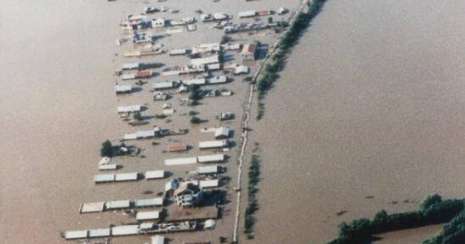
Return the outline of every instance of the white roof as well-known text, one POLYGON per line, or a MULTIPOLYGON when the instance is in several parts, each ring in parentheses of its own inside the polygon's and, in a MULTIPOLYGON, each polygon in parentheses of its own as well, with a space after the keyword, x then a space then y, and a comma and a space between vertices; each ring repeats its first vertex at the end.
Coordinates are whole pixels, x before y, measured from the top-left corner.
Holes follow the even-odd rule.
POLYGON ((145 178, 149 180, 150 179, 161 179, 165 177, 165 171, 163 170, 155 170, 151 171, 146 171, 145 174, 145 178))
POLYGON ((232 130, 230 128, 226 127, 220 127, 215 129, 214 134, 215 138, 220 137, 229 137, 230 134, 232 130))
POLYGON ((219 63, 216 63, 212 64, 208 64, 207 67, 208 70, 218 70, 222 67, 221 66, 219 63))
POLYGON ((138 180, 138 173, 136 172, 131 172, 129 173, 124 173, 116 174, 115 177, 115 181, 133 181, 138 180))
POLYGON ((132 69, 136 69, 138 68, 140 64, 137 62, 135 63, 127 63, 122 65, 122 69, 125 70, 132 69))
POLYGON ((163 89, 165 89, 174 88, 174 84, 176 84, 172 81, 157 81, 159 82, 155 82, 152 84, 152 88, 156 90, 163 89))
POLYGON ((188 49, 173 49, 169 51, 169 54, 172 55, 182 55, 187 53, 188 49))
POLYGON ((223 154, 212 154, 214 155, 210 155, 198 156, 198 162, 201 163, 219 162, 224 161, 225 159, 225 155, 223 154))
POLYGON ((105 207, 110 210, 114 209, 129 208, 130 206, 130 200, 117 200, 115 201, 109 201, 105 203, 105 207))
POLYGON ((212 56, 201 58, 199 58, 191 59, 191 64, 194 65, 204 65, 208 64, 219 63, 219 56, 217 55, 212 55, 212 56))
POLYGON ((156 210, 152 211, 147 211, 137 212, 136 217, 137 220, 142 220, 140 221, 147 220, 154 220, 159 219, 160 215, 160 212, 156 210))
POLYGON ((135 205, 135 207, 152 207, 163 206, 163 198, 161 197, 156 197, 158 198, 143 199, 139 199, 134 201, 135 205))
POLYGON ((114 236, 118 236, 131 235, 138 234, 139 230, 139 226, 137 225, 122 225, 120 226, 115 226, 111 228, 112 235, 114 236))
POLYGON ((124 140, 130 140, 139 139, 155 137, 156 131, 156 129, 154 129, 150 130, 138 131, 134 133, 125 134, 123 137, 124 140))
POLYGON ((118 92, 128 92, 132 90, 132 85, 128 84, 119 84, 121 85, 116 85, 115 87, 115 91, 118 92))
POLYGON ((65 239, 80 239, 87 238, 88 235, 88 231, 86 230, 73 230, 71 231, 66 231, 64 234, 65 239))
POLYGON ((141 111, 142 107, 142 105, 130 105, 126 106, 118 106, 117 109, 118 113, 124 113, 133 112, 137 112, 141 111))
POLYGON ((109 157, 102 157, 98 164, 101 165, 110 164, 111 162, 111 158, 109 157))
POLYGON ((155 223, 153 222, 144 222, 140 224, 139 227, 142 230, 146 230, 151 229, 153 228, 155 223))
POLYGON ((112 182, 116 179, 115 178, 114 174, 101 174, 99 175, 95 175, 94 180, 95 183, 99 183, 112 182))
POLYGON ((109 170, 116 170, 118 165, 116 164, 102 164, 104 165, 99 165, 98 169, 102 171, 109 170))
POLYGON ((227 77, 223 75, 219 76, 215 76, 208 79, 208 83, 210 84, 214 84, 223 83, 227 82, 227 77))
POLYGON ((177 181, 172 179, 165 183, 165 191, 174 190, 176 189, 178 185, 179 185, 177 181))
POLYGON ((188 85, 202 85, 206 84, 206 79, 204 78, 197 78, 199 79, 183 80, 182 82, 183 84, 188 85))
POLYGON ((243 11, 238 13, 238 16, 241 18, 248 17, 252 17, 256 15, 258 13, 254 10, 251 10, 247 11, 243 11))
POLYGON ((226 147, 228 145, 228 141, 226 140, 214 140, 210 141, 203 141, 199 142, 199 148, 201 149, 218 148, 226 147))
POLYGON ((249 73, 249 67, 244 65, 240 65, 240 66, 235 67, 234 72, 236 74, 242 74, 249 73))
POLYGON ((214 19, 217 20, 223 20, 228 18, 229 17, 228 14, 224 13, 214 13, 213 16, 214 19))
POLYGON ((188 157, 184 158, 180 158, 166 159, 164 160, 164 164, 168 166, 180 165, 184 165, 193 164, 197 163, 197 158, 195 157, 188 157))
POLYGON ((218 173, 219 167, 218 165, 213 165, 209 166, 204 166, 198 167, 197 172, 197 173, 202 174, 214 174, 218 173))
POLYGON ((122 80, 129 80, 134 79, 136 78, 136 74, 130 73, 124 73, 126 74, 122 74, 121 77, 122 80))
POLYGON ((199 187, 202 188, 211 188, 218 187, 219 185, 219 181, 218 179, 215 179, 211 180, 201 180, 199 183, 199 187))
POLYGON ((164 236, 156 235, 157 236, 152 236, 151 239, 151 244, 163 244, 165 243, 165 239, 164 236))
POLYGON ((101 228, 99 229, 90 229, 89 232, 89 236, 90 238, 94 238, 109 237, 110 235, 110 228, 101 228))
POLYGON ((102 212, 104 209, 105 202, 91 202, 89 203, 84 203, 82 204, 80 209, 80 213, 89 213, 102 212))

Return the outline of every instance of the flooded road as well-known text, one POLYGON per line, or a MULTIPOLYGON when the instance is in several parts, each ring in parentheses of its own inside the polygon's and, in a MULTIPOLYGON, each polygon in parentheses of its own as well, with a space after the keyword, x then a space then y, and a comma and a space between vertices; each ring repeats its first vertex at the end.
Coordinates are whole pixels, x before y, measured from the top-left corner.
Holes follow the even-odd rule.
POLYGON ((432 0, 382 1, 354 1, 343 0, 328 2, 295 48, 279 81, 267 97, 265 118, 254 126, 254 140, 259 142, 263 151, 263 179, 260 184, 258 220, 256 227, 256 239, 250 243, 324 243, 337 235, 337 226, 340 222, 362 217, 371 217, 382 208, 392 212, 414 209, 429 194, 438 193, 446 197, 463 197, 465 193, 463 177, 465 173, 465 51, 465 16, 463 12, 465 2, 432 0))

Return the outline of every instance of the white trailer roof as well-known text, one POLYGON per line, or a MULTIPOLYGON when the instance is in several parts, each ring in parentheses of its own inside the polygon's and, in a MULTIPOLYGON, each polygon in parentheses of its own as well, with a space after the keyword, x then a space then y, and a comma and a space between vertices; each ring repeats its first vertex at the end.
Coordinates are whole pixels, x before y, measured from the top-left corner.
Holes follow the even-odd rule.
POLYGON ((118 92, 128 92, 132 90, 132 85, 128 84, 119 84, 121 85, 116 85, 115 87, 115 91, 118 92))
POLYGON ((149 220, 154 220, 159 219, 160 213, 159 211, 155 210, 153 211, 147 211, 137 212, 136 217, 136 219, 140 221, 149 220))
POLYGON ((209 166, 202 166, 197 168, 197 173, 200 174, 214 174, 218 173, 219 169, 219 166, 217 165, 213 165, 209 166))
POLYGON ((129 173, 124 173, 116 174, 115 177, 115 181, 134 181, 138 180, 138 173, 136 172, 131 172, 129 173))
POLYGON ((161 197, 156 197, 158 198, 143 199, 139 199, 134 201, 135 205, 135 207, 141 207, 139 208, 146 207, 154 207, 163 206, 163 198, 161 197))
POLYGON ((84 203, 82 204, 80 209, 80 213, 89 213, 102 212, 104 209, 105 202, 91 202, 89 203, 84 203))
POLYGON ((92 238, 96 238, 109 237, 110 235, 110 228, 101 228, 99 229, 90 229, 89 232, 89 237, 92 238))
POLYGON ((95 175, 94 178, 94 182, 97 183, 102 183, 113 182, 115 179, 115 175, 113 174, 102 174, 98 175, 95 175))
POLYGON ((222 67, 221 66, 219 63, 215 63, 213 64, 209 64, 207 65, 207 69, 212 71, 214 70, 218 70, 222 67))
POLYGON ((152 179, 161 179, 165 177, 165 171, 163 170, 155 170, 151 171, 146 171, 145 174, 145 179, 149 180, 152 179))
POLYGON ((223 75, 219 76, 215 76, 208 79, 208 83, 211 84, 218 84, 227 82, 227 77, 223 75))
POLYGON ((199 182, 199 187, 202 188, 211 188, 218 187, 219 185, 219 181, 218 179, 215 179, 211 180, 203 180, 199 182))
POLYGON ((201 163, 221 162, 225 160, 225 155, 223 154, 212 154, 214 155, 210 155, 198 156, 198 162, 201 163))
POLYGON ((228 141, 226 140, 214 140, 210 141, 203 141, 199 142, 199 148, 202 149, 220 148, 225 147, 228 145, 228 141))
POLYGON ((151 244, 163 244, 165 243, 165 239, 164 236, 156 235, 157 236, 152 236, 151 239, 151 244))
POLYGON ((154 90, 158 90, 165 89, 174 88, 175 84, 175 82, 171 81, 159 81, 157 82, 153 82, 152 87, 154 90))
POLYGON ((80 239, 87 238, 88 234, 88 231, 86 230, 73 230, 71 231, 66 231, 64 234, 64 238, 69 240, 74 239, 80 239))
POLYGON ((127 63, 122 65, 122 69, 125 70, 136 69, 138 68, 140 64, 136 62, 137 63, 127 63))
POLYGON ((181 82, 185 85, 202 85, 206 84, 206 79, 204 78, 197 78, 199 79, 184 80, 181 82))
POLYGON ((137 225, 123 225, 119 226, 115 226, 111 228, 112 235, 115 236, 133 235, 138 234, 139 230, 139 226, 137 225))
POLYGON ((180 165, 184 165, 193 164, 197 163, 197 158, 195 157, 189 157, 185 158, 180 158, 166 159, 164 160, 164 164, 168 166, 180 165))
POLYGON ((144 222, 140 224, 139 227, 142 230, 148 230, 153 228, 155 224, 154 222, 144 222))
POLYGON ((140 112, 142 108, 142 105, 130 105, 126 106, 121 106, 117 107, 117 109, 118 113, 122 113, 135 112, 140 112))
POLYGON ((118 200, 114 201, 109 201, 105 203, 105 205, 106 209, 111 210, 116 209, 129 208, 130 206, 130 200, 118 200))
POLYGON ((191 64, 194 65, 204 65, 208 64, 219 63, 219 55, 212 55, 212 56, 201 58, 199 58, 191 59, 191 64))

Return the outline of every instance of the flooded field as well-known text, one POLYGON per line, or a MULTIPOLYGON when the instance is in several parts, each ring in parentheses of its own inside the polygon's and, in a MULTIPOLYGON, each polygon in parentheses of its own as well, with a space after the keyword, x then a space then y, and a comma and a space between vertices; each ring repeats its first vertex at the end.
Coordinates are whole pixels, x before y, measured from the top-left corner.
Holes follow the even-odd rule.
MULTIPOLYGON (((446 2, 437 0, 377 1, 342 1, 328 1, 294 51, 279 81, 267 97, 265 118, 255 125, 252 140, 259 142, 263 152, 263 179, 260 183, 258 221, 256 225, 256 239, 250 243, 324 243, 337 235, 337 225, 341 222, 363 217, 372 217, 380 208, 392 212, 414 209, 429 194, 438 193, 446 197, 463 197, 465 193, 464 173, 465 141, 465 39, 465 18, 461 10, 465 7, 465 2, 446 2)), ((396 243, 418 243, 420 239, 408 237, 413 232, 401 232, 387 237, 402 241, 396 243)), ((431 235, 437 231, 427 228, 420 231, 431 235)), ((394 243, 386 239, 385 243, 394 243)))
MULTIPOLYGON (((121 79, 113 75, 124 63, 142 61, 162 62, 168 66, 188 62, 188 58, 170 58, 166 55, 140 59, 121 57, 121 52, 128 48, 127 43, 118 48, 114 42, 123 36, 119 23, 128 15, 140 13, 147 4, 162 5, 156 1, 123 0, 114 2, 81 0, 77 1, 46 0, 40 2, 9 1, 3 2, 0 13, 0 47, 2 72, 0 76, 0 105, 3 142, 0 147, 2 156, 0 175, 0 243, 65 243, 59 233, 66 230, 107 227, 111 224, 135 223, 134 216, 122 211, 93 214, 79 214, 79 206, 84 202, 146 198, 150 198, 163 191, 166 180, 98 185, 94 185, 93 178, 98 172, 97 165, 101 143, 107 139, 117 141, 126 133, 151 128, 155 125, 171 129, 189 128, 189 135, 159 139, 160 146, 155 146, 149 141, 128 143, 142 148, 142 157, 119 157, 114 160, 124 168, 117 172, 127 172, 163 169, 171 172, 170 178, 184 177, 197 166, 166 167, 162 161, 167 158, 184 157, 210 153, 198 151, 197 144, 200 140, 210 140, 212 135, 199 133, 202 127, 229 126, 236 131, 231 139, 236 142, 226 154, 230 157, 225 164, 228 169, 224 176, 232 181, 222 188, 227 191, 223 218, 217 221, 217 228, 213 231, 167 235, 172 243, 180 243, 184 240, 193 241, 210 240, 216 244, 221 235, 231 239, 234 219, 234 196, 231 189, 236 178, 236 164, 240 132, 240 118, 243 104, 246 100, 249 84, 242 81, 244 76, 234 77, 233 82, 223 85, 235 93, 232 97, 206 98, 196 107, 182 107, 178 98, 170 100, 177 112, 169 120, 159 120, 140 127, 131 127, 119 117, 115 110, 118 105, 144 104, 151 113, 161 113, 163 102, 154 103, 150 90, 151 82, 142 87, 141 91, 126 96, 115 96, 114 86, 121 79), (194 145, 194 149, 182 154, 162 153, 166 144, 178 142, 194 145), (192 110, 199 112, 201 118, 209 119, 207 123, 191 127, 187 113, 192 110), (215 121, 215 115, 224 111, 236 113, 237 119, 227 122, 215 121)), ((234 2, 202 0, 190 3, 179 0, 170 0, 162 3, 165 7, 180 10, 177 14, 169 17, 179 18, 192 16, 197 9, 212 12, 225 12, 233 14, 250 9, 278 9, 283 3, 279 1, 257 1, 238 4, 234 2)), ((168 48, 187 48, 206 42, 219 42, 223 32, 201 24, 196 32, 173 33, 160 41, 168 48)), ((270 44, 278 35, 270 31, 264 31, 255 35, 239 34, 234 36, 235 41, 242 43, 260 40, 270 44)), ((149 240, 148 236, 114 238, 111 243, 143 243, 149 240)), ((286 2, 286 7, 291 9, 297 7, 298 1, 286 2)))

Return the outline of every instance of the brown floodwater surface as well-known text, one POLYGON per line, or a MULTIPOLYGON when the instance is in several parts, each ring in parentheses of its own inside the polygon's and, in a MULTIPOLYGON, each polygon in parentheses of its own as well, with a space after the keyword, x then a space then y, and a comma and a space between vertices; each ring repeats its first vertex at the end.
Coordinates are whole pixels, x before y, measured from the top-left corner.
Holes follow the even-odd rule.
POLYGON ((355 1, 343 0, 333 1, 329 0, 295 48, 276 86, 267 96, 265 118, 256 124, 254 139, 261 144, 263 179, 260 183, 258 218, 254 243, 323 243, 337 236, 337 225, 341 222, 363 217, 372 217, 378 210, 386 209, 389 213, 414 209, 428 194, 439 193, 446 197, 465 197, 465 163, 465 14, 465 2, 432 0, 380 1, 365 0, 355 1))

